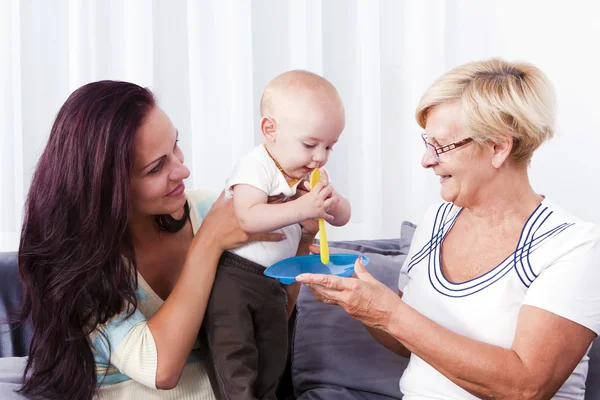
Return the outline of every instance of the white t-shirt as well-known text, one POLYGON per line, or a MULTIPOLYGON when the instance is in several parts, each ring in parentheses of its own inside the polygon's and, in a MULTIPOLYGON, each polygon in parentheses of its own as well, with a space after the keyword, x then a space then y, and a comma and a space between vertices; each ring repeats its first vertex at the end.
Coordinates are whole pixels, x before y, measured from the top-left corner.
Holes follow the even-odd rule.
MULTIPOLYGON (((462 209, 449 203, 433 206, 427 212, 423 222, 416 230, 410 251, 399 275, 399 288, 403 293, 403 300, 422 314, 448 329, 470 338, 510 349, 514 338, 519 311, 523 303, 549 311, 586 327, 598 334, 600 329, 600 227, 573 216, 545 198, 525 223, 516 251, 489 272, 466 282, 454 283, 447 280, 441 269, 440 254, 441 244, 462 209)), ((412 354, 409 364, 400 381, 400 388, 406 400, 425 399, 474 399, 476 398, 456 385, 416 355, 412 354)), ((586 354, 554 398, 567 399, 583 399, 589 359, 586 354)))
MULTIPOLYGON (((266 150, 263 145, 255 147, 252 151, 244 156, 237 164, 226 183, 226 198, 231 198, 233 194, 233 186, 240 184, 246 184, 255 187, 264 192, 269 196, 281 196, 281 201, 285 202, 295 195, 298 183, 290 187, 284 176, 266 150)), ((286 239, 278 242, 253 242, 232 251, 233 253, 266 267, 270 266, 276 262, 289 257, 295 256, 301 236, 301 226, 297 223, 274 231, 285 234, 286 239)))

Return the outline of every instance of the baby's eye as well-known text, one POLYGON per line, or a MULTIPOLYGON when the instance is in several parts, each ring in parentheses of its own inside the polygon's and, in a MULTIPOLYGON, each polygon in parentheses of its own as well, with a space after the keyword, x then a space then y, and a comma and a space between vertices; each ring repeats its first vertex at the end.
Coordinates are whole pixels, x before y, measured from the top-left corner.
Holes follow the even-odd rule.
POLYGON ((329 151, 333 151, 333 146, 329 147, 327 147, 326 150, 329 151))
POLYGON ((303 142, 304 147, 311 149, 316 147, 316 145, 312 144, 305 143, 303 142))

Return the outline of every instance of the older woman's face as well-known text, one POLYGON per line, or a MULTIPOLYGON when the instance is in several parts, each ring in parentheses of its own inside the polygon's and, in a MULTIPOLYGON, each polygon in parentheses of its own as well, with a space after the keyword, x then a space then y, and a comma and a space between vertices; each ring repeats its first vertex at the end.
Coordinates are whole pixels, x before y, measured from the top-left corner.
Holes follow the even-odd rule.
POLYGON ((173 214, 182 209, 185 201, 183 180, 190 176, 190 171, 183 163, 184 159, 182 151, 177 144, 178 136, 177 131, 164 111, 156 106, 149 114, 136 134, 135 143, 134 168, 131 182, 132 206, 135 214, 148 215, 173 214))
MULTIPOLYGON (((441 196, 444 200, 460 206, 468 206, 474 203, 480 194, 480 190, 491 177, 493 170, 490 155, 480 149, 472 143, 463 146, 439 155, 439 163, 429 152, 425 153, 422 159, 422 167, 431 169, 440 178, 441 188, 441 196)), ((465 139, 469 136, 462 132, 458 124, 458 119, 460 108, 459 103, 444 103, 433 108, 428 114, 426 126, 427 141, 437 148, 451 144, 465 139)))

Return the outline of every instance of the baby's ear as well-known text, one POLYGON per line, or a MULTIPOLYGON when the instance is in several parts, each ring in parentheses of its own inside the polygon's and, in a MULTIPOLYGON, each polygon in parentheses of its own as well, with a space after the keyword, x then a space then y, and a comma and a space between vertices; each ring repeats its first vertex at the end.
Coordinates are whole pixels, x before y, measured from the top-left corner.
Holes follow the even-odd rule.
POLYGON ((269 143, 274 143, 276 138, 277 130, 277 125, 274 119, 270 117, 265 116, 261 118, 260 126, 261 130, 264 140, 269 143))

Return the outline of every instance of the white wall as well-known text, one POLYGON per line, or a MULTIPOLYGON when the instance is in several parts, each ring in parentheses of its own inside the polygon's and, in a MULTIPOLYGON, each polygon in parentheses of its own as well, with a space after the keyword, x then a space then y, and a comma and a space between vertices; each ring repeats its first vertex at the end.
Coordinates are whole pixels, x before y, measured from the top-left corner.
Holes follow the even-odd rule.
POLYGON ((600 148, 600 122, 598 110, 600 106, 600 53, 598 49, 600 4, 596 2, 578 1, 567 2, 535 1, 513 1, 496 1, 495 17, 492 13, 473 13, 477 8, 466 7, 461 1, 456 25, 466 27, 457 32, 455 58, 454 63, 461 63, 474 58, 488 57, 500 54, 509 59, 518 59, 530 61, 546 72, 554 84, 558 99, 557 135, 535 154, 531 169, 531 181, 537 191, 552 198, 568 210, 585 219, 600 223, 600 209, 596 206, 600 197, 600 165, 596 162, 600 148), (469 24, 476 16, 481 19, 479 31, 469 24))
POLYGON ((17 247, 23 203, 34 166, 46 141, 53 118, 70 92, 86 82, 101 79, 123 79, 152 87, 179 130, 187 162, 193 172, 187 187, 206 187, 219 190, 237 157, 260 140, 258 125, 258 102, 264 85, 272 76, 291 68, 304 68, 323 74, 338 87, 347 108, 347 127, 329 162, 335 185, 353 203, 353 217, 349 226, 328 230, 331 239, 397 237, 402 219, 419 222, 427 205, 439 199, 439 184, 431 172, 421 169, 422 144, 413 113, 420 96, 435 78, 460 63, 494 56, 531 61, 548 74, 555 85, 559 101, 558 136, 538 150, 530 172, 534 187, 577 215, 600 224, 600 210, 595 206, 600 190, 595 179, 600 173, 595 154, 600 148, 599 121, 593 109, 598 106, 600 59, 596 42, 600 35, 600 4, 581 0, 568 2, 497 0, 305 0, 178 0, 174 1, 12 0, 0 2, 0 58, 0 67, 0 251, 17 247))
POLYGON ((417 152, 414 157, 404 152, 397 159, 388 154, 385 169, 396 184, 386 188, 388 195, 384 200, 383 236, 397 233, 398 221, 406 219, 418 222, 427 204, 438 199, 439 184, 430 172, 423 175, 417 166, 422 146, 410 130, 417 128, 412 119, 418 98, 435 77, 455 66, 468 61, 500 56, 509 60, 523 60, 533 63, 544 71, 554 84, 558 99, 557 135, 538 150, 533 159, 529 175, 535 190, 550 197, 571 212, 583 218, 600 224, 600 209, 596 204, 600 199, 600 166, 598 162, 600 147, 600 118, 597 110, 600 105, 600 54, 598 50, 600 3, 584 1, 558 2, 537 0, 521 1, 514 0, 492 1, 465 0, 412 2, 398 2, 392 0, 381 2, 382 55, 383 120, 384 140, 393 148, 409 147, 417 152), (427 25, 418 16, 427 12, 427 25))

